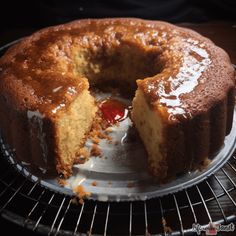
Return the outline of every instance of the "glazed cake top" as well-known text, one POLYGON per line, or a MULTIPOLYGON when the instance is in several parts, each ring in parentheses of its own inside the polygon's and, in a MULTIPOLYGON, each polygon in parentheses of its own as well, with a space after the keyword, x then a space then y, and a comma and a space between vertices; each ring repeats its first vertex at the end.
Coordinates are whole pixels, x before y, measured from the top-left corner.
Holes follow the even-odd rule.
MULTIPOLYGON (((151 21, 129 18, 119 18, 121 19, 81 20, 41 30, 22 40, 11 48, 7 52, 0 60, 0 86, 3 97, 17 109, 24 111, 28 110, 37 111, 44 115, 48 114, 55 116, 60 111, 66 108, 67 103, 73 100, 77 94, 88 87, 87 75, 92 72, 94 79, 106 67, 115 68, 117 61, 111 58, 118 55, 122 58, 119 52, 120 48, 127 48, 135 50, 140 54, 148 55, 143 58, 142 70, 146 70, 144 78, 136 78, 138 86, 143 92, 151 107, 157 110, 171 122, 183 118, 191 117, 206 110, 216 102, 226 96, 228 90, 234 88, 234 70, 227 54, 208 39, 191 30, 158 21, 151 21), (98 61, 106 61, 101 65, 98 61), (148 73, 149 67, 152 72, 148 73)), ((125 64, 129 64, 130 59, 124 57, 125 64)), ((89 78, 91 84, 93 79, 89 78)))

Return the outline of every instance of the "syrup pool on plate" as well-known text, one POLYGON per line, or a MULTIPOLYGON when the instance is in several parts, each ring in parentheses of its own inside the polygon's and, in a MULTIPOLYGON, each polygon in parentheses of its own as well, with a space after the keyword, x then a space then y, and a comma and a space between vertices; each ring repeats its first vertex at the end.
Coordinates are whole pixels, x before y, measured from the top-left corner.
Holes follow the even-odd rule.
POLYGON ((110 97, 100 101, 98 106, 102 114, 103 119, 106 121, 111 125, 121 121, 127 118, 129 113, 129 109, 127 105, 121 101, 110 97))

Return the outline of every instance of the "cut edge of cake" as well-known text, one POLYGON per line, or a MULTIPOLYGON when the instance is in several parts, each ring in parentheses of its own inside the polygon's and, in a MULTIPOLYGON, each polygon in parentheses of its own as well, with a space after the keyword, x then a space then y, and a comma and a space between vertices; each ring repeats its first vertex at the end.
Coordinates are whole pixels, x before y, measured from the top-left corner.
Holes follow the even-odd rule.
POLYGON ((84 146, 88 132, 90 131, 92 123, 95 117, 97 111, 97 107, 95 104, 95 99, 91 96, 89 91, 85 88, 69 106, 58 118, 55 124, 57 148, 56 153, 57 157, 58 155, 56 166, 57 171, 67 177, 71 175, 72 167, 76 158, 79 154, 81 148, 84 146))

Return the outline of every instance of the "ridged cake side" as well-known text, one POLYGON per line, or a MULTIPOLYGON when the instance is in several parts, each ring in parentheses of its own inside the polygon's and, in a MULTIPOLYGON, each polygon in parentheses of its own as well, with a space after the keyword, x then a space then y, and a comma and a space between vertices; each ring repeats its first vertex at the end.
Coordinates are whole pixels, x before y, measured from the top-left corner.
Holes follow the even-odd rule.
POLYGON ((137 90, 136 95, 133 101, 133 106, 132 117, 140 136, 144 143, 148 153, 149 159, 149 164, 150 172, 162 182, 175 177, 179 174, 183 174, 184 172, 206 167, 209 163, 209 159, 218 152, 223 147, 225 136, 231 131, 234 106, 235 91, 233 87, 228 92, 227 96, 222 100, 213 105, 209 111, 198 115, 191 119, 186 119, 179 122, 170 123, 165 119, 163 119, 161 112, 152 109, 147 102, 143 93, 139 90, 137 90))

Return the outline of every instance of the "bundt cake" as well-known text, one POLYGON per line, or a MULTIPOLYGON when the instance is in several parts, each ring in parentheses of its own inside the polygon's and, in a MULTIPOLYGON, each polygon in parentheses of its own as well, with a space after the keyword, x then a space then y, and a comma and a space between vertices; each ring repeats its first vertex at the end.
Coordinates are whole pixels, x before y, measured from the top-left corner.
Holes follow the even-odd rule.
POLYGON ((169 23, 129 18, 120 19, 95 19, 79 20, 66 24, 43 29, 24 39, 9 49, 0 60, 0 119, 1 133, 8 144, 14 149, 18 159, 45 169, 55 169, 66 177, 70 175, 73 163, 77 154, 84 143, 97 110, 95 100, 89 91, 89 86, 99 86, 109 82, 116 86, 120 86, 130 92, 136 92, 133 100, 132 119, 146 148, 151 173, 161 181, 187 170, 197 168, 202 165, 207 158, 219 151, 223 144, 225 136, 231 131, 234 106, 235 86, 234 70, 227 54, 208 39, 191 30, 175 26, 169 23))

